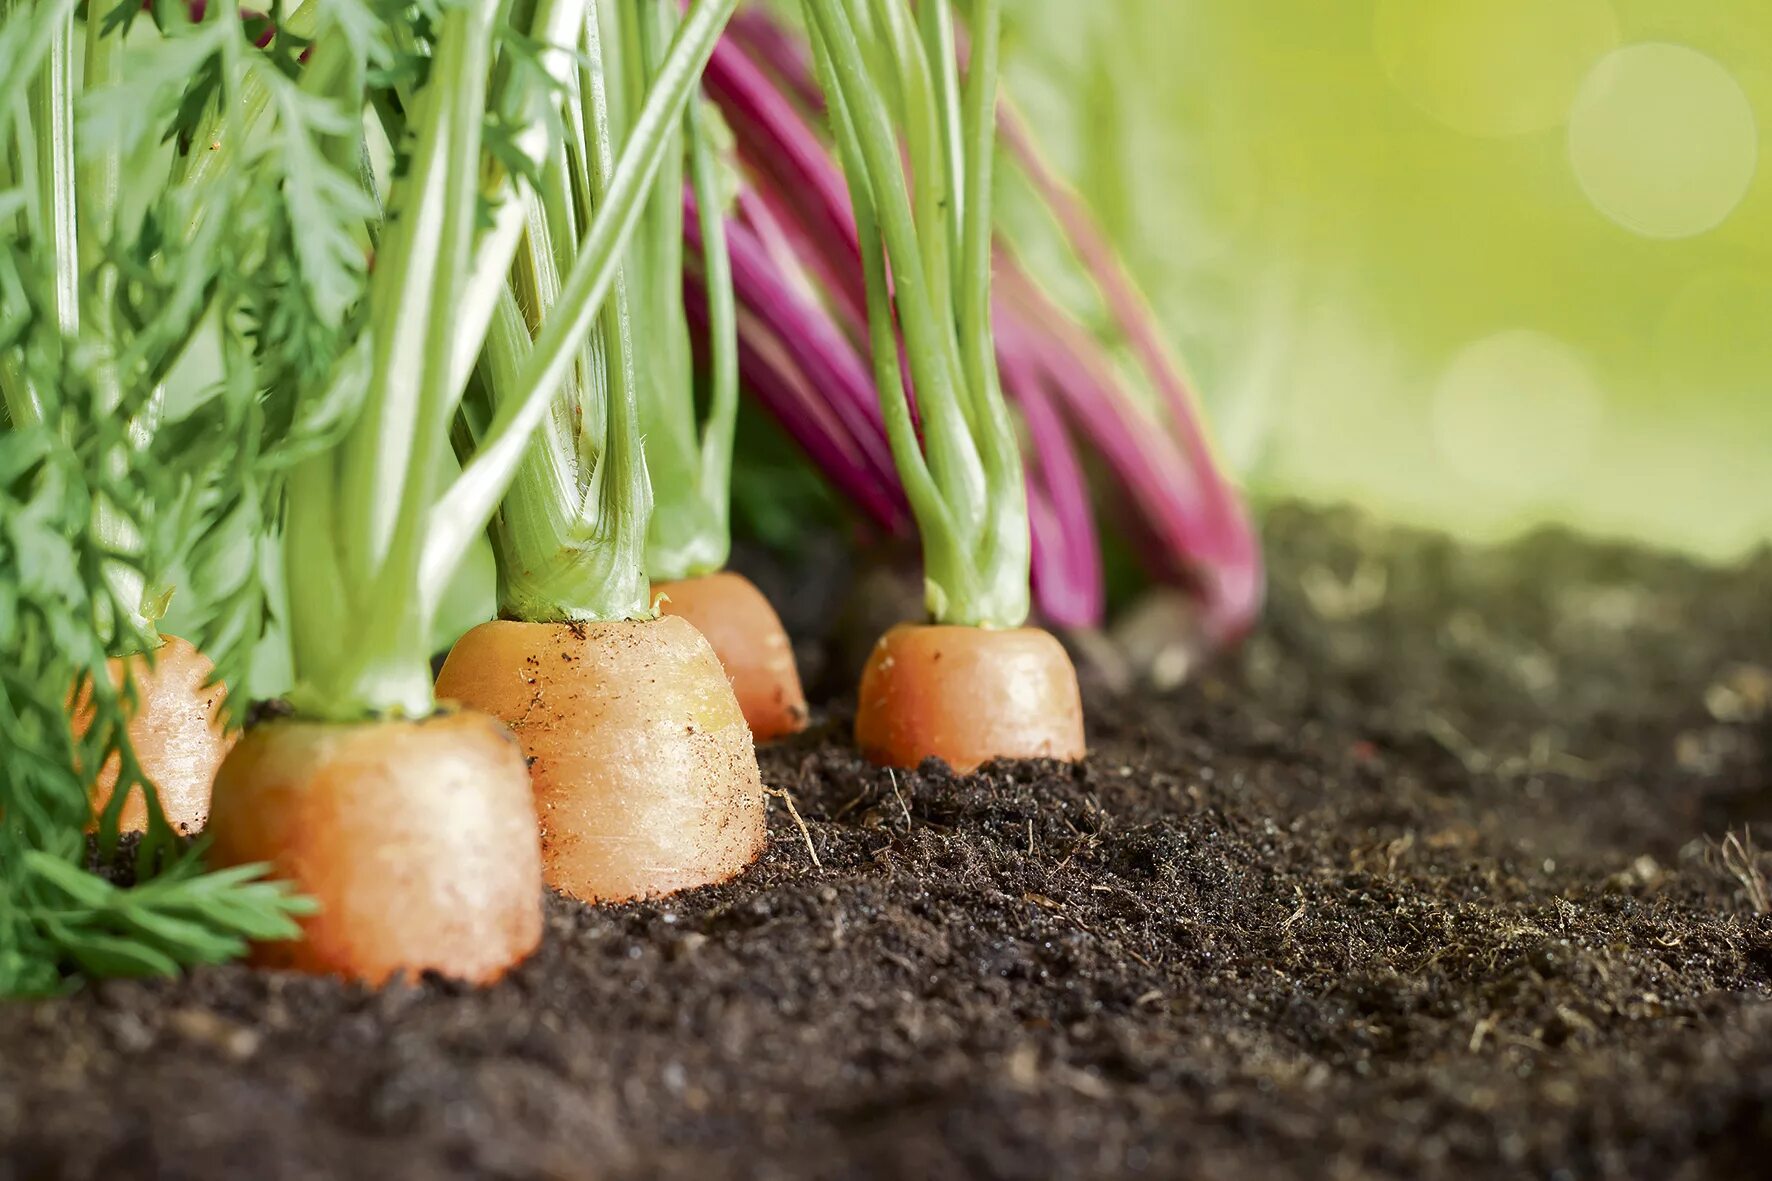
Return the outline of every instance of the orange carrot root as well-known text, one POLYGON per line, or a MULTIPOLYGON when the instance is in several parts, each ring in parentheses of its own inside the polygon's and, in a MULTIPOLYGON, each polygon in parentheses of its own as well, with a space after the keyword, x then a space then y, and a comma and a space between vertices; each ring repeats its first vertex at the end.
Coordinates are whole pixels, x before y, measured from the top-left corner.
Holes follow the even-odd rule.
POLYGON ((889 630, 876 645, 862 674, 855 738, 864 755, 877 764, 914 769, 925 757, 936 756, 964 774, 995 758, 1048 758, 1076 762, 1086 754, 1081 702, 1075 669, 1063 647, 1049 633, 1031 628, 992 630, 970 627, 902 624, 889 630))
MULTIPOLYGON (((167 636, 155 653, 152 665, 142 656, 108 661, 113 684, 122 685, 126 671, 133 675, 137 700, 126 729, 144 776, 155 785, 165 816, 175 832, 189 836, 201 830, 207 822, 212 786, 218 769, 236 739, 222 727, 220 713, 226 694, 224 686, 209 683, 215 669, 207 657, 183 639, 167 636)), ((120 771, 115 758, 102 767, 91 789, 93 814, 88 831, 96 831, 99 816, 109 803, 120 771)), ((147 811, 143 790, 133 787, 120 812, 119 832, 145 831, 147 811)), ((93 721, 90 703, 83 699, 71 708, 75 738, 83 737, 93 721)))
POLYGON ((533 802, 522 754, 506 729, 484 715, 460 710, 417 721, 342 723, 273 720, 249 731, 224 762, 216 783, 209 829, 212 865, 270 862, 273 874, 319 902, 319 913, 303 918, 300 940, 255 945, 253 962, 381 984, 394 976, 432 970, 475 983, 492 982, 538 946, 542 930, 540 860, 533 802))
POLYGON ((791 643, 774 608, 750 580, 728 571, 691 579, 654 584, 653 593, 663 614, 685 619, 708 639, 726 672, 756 742, 764 742, 802 731, 808 722, 808 710, 791 643))
POLYGON ((762 785, 750 732, 714 652, 702 635, 680 618, 642 622, 549 624, 496 621, 476 627, 456 643, 438 679, 437 694, 498 717, 513 728, 529 760, 540 824, 545 877, 554 888, 585 901, 622 901, 727 880, 755 859, 766 841, 762 785))

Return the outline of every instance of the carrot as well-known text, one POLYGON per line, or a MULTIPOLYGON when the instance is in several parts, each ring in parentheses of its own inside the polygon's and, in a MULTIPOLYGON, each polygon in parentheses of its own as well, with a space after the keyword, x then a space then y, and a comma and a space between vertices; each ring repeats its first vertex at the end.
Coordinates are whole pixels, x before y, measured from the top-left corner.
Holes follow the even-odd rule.
POLYGON ((1026 474, 998 371, 991 316, 991 200, 1000 41, 1000 0, 977 0, 970 6, 972 54, 963 84, 956 64, 951 4, 881 0, 864 21, 844 0, 805 0, 809 40, 841 157, 859 240, 876 391, 895 466, 922 537, 925 602, 932 624, 895 626, 877 643, 863 672, 856 723, 856 741, 869 759, 910 767, 933 755, 966 772, 998 756, 1082 759, 1085 749, 1077 675, 1062 647, 1049 634, 1029 628, 1031 540, 1026 474))
POLYGON ((993 758, 1049 758, 1077 762, 1086 751, 1078 680, 1067 652, 1048 632, 1033 628, 994 630, 970 627, 907 624, 892 628, 877 644, 863 672, 855 729, 857 744, 868 759, 888 766, 915 767, 926 757, 938 757, 960 772, 969 772, 993 758))
MULTIPOLYGON (((88 14, 73 0, 0 3, 0 204, 7 229, 0 264, 0 736, 8 766, 0 770, 0 993, 62 991, 72 974, 158 974, 238 956, 373 982, 428 969, 488 982, 538 944, 544 893, 535 800, 520 747, 490 717, 437 711, 431 663, 454 575, 497 516, 530 541, 547 529, 513 481, 561 489, 539 472, 566 433, 587 484, 569 489, 568 540, 631 566, 618 619, 648 612, 642 554, 651 500, 634 412, 632 350, 622 350, 623 390, 593 372, 611 334, 626 344, 631 305, 622 277, 657 184, 680 201, 682 145, 703 66, 738 1, 453 0, 416 25, 404 6, 293 4, 271 32, 230 19, 135 22, 139 5, 88 14), (203 682, 241 683, 274 604, 288 650, 287 718, 254 730, 222 757, 213 792, 194 764, 219 701, 203 682), (176 644, 136 670, 127 657, 156 650, 173 567, 200 589, 197 644, 219 671, 176 644), (151 778, 200 798, 174 818, 189 831, 209 805, 211 845, 179 851, 151 778), (146 137, 165 129, 174 146, 137 193, 119 185, 146 137), (194 338, 214 361, 193 398, 167 396, 194 338), (621 400, 628 419, 580 431, 563 404, 621 400), (133 863, 135 882, 122 887, 85 869, 95 799, 104 868, 133 863), (146 836, 121 846, 114 829, 139 784, 146 836), (577 519, 590 506, 635 539, 619 544, 577 519), (638 68, 604 66, 605 28, 638 68), (621 86, 612 133, 606 89, 621 86), (193 76, 213 101, 189 102, 193 76)), ((751 764, 750 799, 762 796, 741 713, 706 644, 701 650, 751 764)), ((666 265, 654 295, 678 294, 680 266, 666 265)))
MULTIPOLYGON (((571 109, 602 86, 598 24, 581 1, 547 0, 511 11, 495 0, 462 0, 439 12, 423 84, 388 133, 412 152, 389 189, 387 218, 373 229, 376 265, 331 366, 303 396, 330 408, 343 387, 362 401, 342 429, 323 430, 286 475, 281 540, 294 684, 287 697, 294 717, 248 732, 221 767, 209 827, 220 864, 265 863, 320 905, 294 944, 256 947, 257 961, 377 982, 430 969, 478 983, 495 979, 539 941, 544 880, 535 795, 521 747, 485 713, 438 711, 430 658, 449 577, 489 526, 533 538, 526 481, 566 423, 550 411, 577 388, 594 325, 613 320, 624 259, 644 202, 706 58, 737 0, 691 0, 681 32, 662 52, 659 79, 627 109, 636 126, 619 161, 605 151, 583 187, 528 202, 519 175, 554 176, 547 160, 587 161, 571 109), (541 273, 531 266, 550 226, 573 230, 575 250, 541 273), (566 49, 537 55, 538 71, 513 60, 520 43, 566 49), (486 111, 498 111, 507 136, 498 147, 483 140, 486 111)), ((660 762, 642 771, 698 805, 714 758, 734 744, 697 745, 684 726, 736 732, 756 768, 731 690, 696 637, 731 719, 671 714, 669 736, 631 727, 629 745, 656 743, 681 765, 660 762)), ((352 30, 335 20, 317 45, 302 87, 336 86, 350 137, 326 157, 356 160, 363 60, 352 30)), ((538 676, 519 661, 506 665, 487 707, 533 732, 540 717, 498 708, 538 676)), ((650 677, 674 688, 689 683, 670 665, 630 668, 613 692, 620 705, 645 698, 650 677)), ((644 496, 644 467, 609 477, 612 494, 644 496)), ((573 575, 556 547, 520 574, 573 575)), ((624 550, 573 528, 574 538, 596 553, 624 550)), ((693 835, 680 814, 667 816, 677 841, 693 835)), ((632 596, 643 604, 645 581, 635 562, 632 596)), ((564 716, 581 722, 587 715, 569 695, 564 716)), ((645 515, 625 518, 643 541, 645 515)), ((504 567, 501 591, 519 590, 504 567)))
MULTIPOLYGON (((112 683, 122 687, 127 674, 133 682, 137 699, 126 730, 144 777, 155 786, 165 818, 176 832, 189 837, 203 829, 209 813, 210 795, 216 772, 235 739, 223 727, 220 714, 226 694, 224 686, 211 683, 215 670, 208 658, 184 639, 166 636, 151 661, 141 656, 108 660, 112 683)), ((98 830, 98 818, 110 803, 120 768, 115 756, 102 767, 91 789, 93 815, 87 830, 98 830)), ((141 789, 134 788, 120 809, 118 831, 139 833, 147 828, 147 805, 141 789)), ((83 739, 92 722, 89 690, 71 709, 75 740, 83 739)))
POLYGON ((651 528, 676 570, 650 569, 661 579, 708 572, 724 563, 731 388, 704 432, 694 422, 689 342, 675 327, 682 315, 680 204, 686 155, 697 174, 696 190, 717 198, 711 138, 691 95, 737 0, 640 0, 602 5, 577 35, 586 68, 575 81, 576 118, 566 121, 563 166, 539 169, 536 193, 480 356, 476 381, 459 408, 451 441, 485 450, 485 434, 530 395, 522 376, 542 372, 557 384, 551 411, 501 492, 489 530, 498 576, 499 619, 472 630, 455 643, 434 692, 507 721, 529 755, 548 882, 583 900, 618 901, 724 880, 753 860, 765 842, 762 784, 746 718, 709 642, 684 619, 654 617, 647 558, 651 528), (561 334, 562 309, 582 288, 557 276, 584 274, 592 257, 611 264, 597 322, 575 315, 575 331, 591 328, 590 341, 561 334), (670 452, 694 469, 694 496, 664 507, 685 467, 651 466, 643 415, 656 413, 652 426, 688 449, 670 452), (642 190, 622 170, 636 159, 658 178, 642 190), (613 230, 626 221, 633 243, 612 254, 613 230))
POLYGON ((522 754, 505 729, 483 714, 443 712, 420 721, 317 722, 292 719, 267 722, 249 730, 221 766, 208 830, 211 863, 221 866, 263 863, 319 904, 318 912, 302 919, 300 941, 256 943, 251 956, 259 965, 333 974, 374 984, 429 970, 476 983, 491 982, 538 945, 542 927, 539 856, 534 810, 522 754))
MULTIPOLYGON (((631 327, 646 365, 645 393, 636 402, 653 507, 647 525, 643 568, 664 614, 687 618, 708 638, 726 671, 756 742, 799 732, 807 723, 806 705, 790 642, 774 609, 747 578, 723 571, 731 551, 731 478, 739 396, 738 327, 732 262, 727 239, 730 154, 722 150, 724 135, 703 103, 688 108, 681 129, 682 150, 667 163, 667 175, 654 190, 636 256, 642 262, 627 271, 631 327), (686 274, 701 295, 706 380, 698 383, 684 288, 686 274), (685 267, 686 246, 698 257, 685 267)), ((635 59, 626 79, 632 88, 655 72, 662 48, 674 34, 676 0, 646 0, 633 6, 635 59)))
POLYGON ((763 792, 749 731, 713 650, 703 636, 681 618, 580 624, 495 621, 476 627, 455 644, 436 683, 437 694, 499 718, 512 728, 528 758, 541 830, 544 877, 558 890, 585 901, 622 901, 727 880, 756 858, 765 841, 763 792))
POLYGON ((756 742, 765 742, 804 730, 808 719, 808 709, 790 641, 775 610, 752 582, 733 572, 720 572, 693 578, 653 584, 652 593, 663 615, 684 618, 706 637, 723 666, 756 742))

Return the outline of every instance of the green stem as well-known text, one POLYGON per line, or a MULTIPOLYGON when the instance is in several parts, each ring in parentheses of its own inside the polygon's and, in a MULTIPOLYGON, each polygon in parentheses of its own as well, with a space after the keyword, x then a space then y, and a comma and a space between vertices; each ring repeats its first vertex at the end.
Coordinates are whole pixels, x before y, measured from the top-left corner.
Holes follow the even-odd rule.
MULTIPOLYGON (((947 3, 932 2, 918 5, 918 17, 924 52, 934 67, 937 105, 942 121, 942 135, 947 177, 958 177, 964 174, 964 137, 958 76, 958 55, 951 11, 947 3)), ((962 186, 953 190, 954 204, 947 222, 950 238, 951 260, 955 269, 961 265, 963 250, 960 241, 960 227, 966 215, 966 195, 962 186)), ((956 270, 951 281, 958 285, 961 279, 956 270)))
MULTIPOLYGON (((292 475, 285 550, 290 586, 291 634, 298 684, 291 701, 309 716, 345 719, 381 714, 426 715, 433 707, 429 661, 429 611, 415 584, 425 541, 423 530, 445 460, 448 424, 460 394, 452 385, 453 315, 473 251, 486 82, 497 3, 452 6, 442 20, 432 71, 420 101, 419 143, 410 175, 396 201, 397 215, 385 234, 369 298, 368 393, 362 417, 338 449, 301 464, 292 475)), ((361 99, 354 69, 320 70, 337 83, 339 100, 354 106, 361 99)), ((341 373, 365 359, 355 349, 341 363, 341 373)))
MULTIPOLYGON (((585 520, 584 501, 591 493, 602 443, 603 376, 595 331, 589 334, 534 437, 528 441, 490 530, 498 566, 500 614, 508 618, 555 621, 599 618, 607 610, 599 596, 609 590, 612 549, 585 520), (584 430, 587 402, 597 401, 595 430, 584 430)), ((474 435, 486 434, 500 404, 518 389, 533 352, 533 337, 558 303, 562 266, 569 270, 578 255, 577 204, 592 205, 597 198, 589 178, 569 175, 570 159, 585 160, 583 106, 571 90, 593 84, 573 79, 567 106, 579 115, 542 179, 540 190, 528 198, 526 233, 511 273, 511 284, 502 292, 482 355, 474 435)), ((579 22, 579 35, 593 38, 596 31, 579 22)), ((594 38, 584 61, 598 61, 594 38)))
POLYGON ((427 263, 406 269, 408 283, 396 288, 405 342, 423 342, 416 356, 382 353, 388 364, 416 363, 416 374, 376 373, 371 390, 391 390, 412 410, 404 447, 384 451, 396 457, 398 475, 372 472, 365 481, 370 488, 398 488, 390 530, 371 589, 359 646, 344 666, 346 698, 420 717, 433 707, 429 661, 429 615, 411 600, 421 563, 427 514, 439 486, 449 424, 460 394, 452 387, 450 348, 459 298, 473 252, 487 62, 491 54, 494 7, 450 9, 445 17, 432 79, 426 90, 428 147, 419 195, 421 213, 395 232, 436 225, 435 238, 403 238, 394 248, 408 259, 422 252, 427 263))
MULTIPOLYGON (((722 508, 713 502, 725 500, 726 488, 705 488, 695 399, 693 359, 682 294, 684 149, 696 111, 693 100, 673 138, 652 196, 635 255, 640 265, 628 275, 641 316, 644 364, 639 370, 641 428, 655 498, 646 547, 647 571, 655 581, 678 579, 714 571, 724 564, 729 547, 722 508)), ((644 83, 657 74, 674 18, 673 0, 645 0, 638 24, 637 59, 628 63, 628 75, 644 83)))
MULTIPOLYGON (((450 382, 453 389, 463 389, 477 362, 479 351, 507 278, 510 264, 526 221, 526 201, 518 199, 528 187, 517 178, 498 170, 484 195, 493 211, 491 230, 480 234, 458 306, 450 382)), ((501 109, 516 112, 507 117, 512 125, 521 127, 514 145, 520 154, 539 166, 546 155, 551 139, 547 105, 553 100, 547 89, 519 77, 506 80, 511 87, 523 83, 521 94, 503 93, 496 98, 501 109)), ((531 39, 549 47, 575 44, 584 9, 582 0, 540 0, 530 29, 531 39)), ((550 83, 569 90, 572 79, 572 59, 568 53, 555 49, 542 52, 550 83)))
POLYGON ((351 646, 340 638, 361 609, 348 592, 343 561, 335 543, 342 525, 335 501, 338 478, 335 453, 324 453, 301 462, 288 476, 282 550, 288 601, 289 641, 299 685, 290 697, 309 714, 347 719, 374 713, 374 703, 345 701, 338 698, 344 679, 338 670, 351 646), (312 700, 302 701, 304 691, 312 700))
MULTIPOLYGON (((95 305, 107 311, 115 288, 115 275, 103 266, 105 246, 114 229, 115 213, 121 185, 122 145, 110 139, 99 145, 86 147, 77 178, 83 220, 88 232, 83 236, 81 267, 89 274, 104 272, 95 305)), ((122 45, 119 37, 103 33, 103 21, 90 14, 85 24, 86 33, 83 87, 88 93, 116 84, 121 78, 122 45)))
MULTIPOLYGON (((914 223, 921 249, 933 315, 938 324, 952 325, 954 316, 950 227, 952 223, 951 196, 957 189, 949 180, 951 175, 937 94, 918 34, 900 0, 870 0, 876 28, 881 30, 894 68, 913 184, 914 223)), ((945 3, 925 6, 945 9, 945 3)))
MULTIPOLYGON (((533 430, 564 385, 582 351, 582 343, 594 319, 605 317, 605 349, 632 348, 616 299, 614 313, 604 306, 666 150, 665 134, 681 115, 737 0, 697 0, 691 6, 612 174, 600 169, 608 187, 592 205, 596 215, 554 311, 540 331, 528 363, 511 396, 502 399, 474 457, 434 509, 421 586, 437 588, 491 516, 521 462, 533 430)), ((645 483, 643 458, 636 453, 631 464, 609 463, 610 453, 638 438, 628 394, 610 389, 606 446, 594 482, 600 514, 638 526, 642 543, 646 516, 637 492, 645 483)), ((627 367, 613 359, 606 368, 619 375, 627 367)), ((601 145, 589 153, 594 161, 608 150, 601 145)), ((628 595, 610 593, 610 608, 628 595)), ((600 70, 592 69, 592 80, 601 87, 600 70)))
POLYGON ((972 49, 964 97, 964 203, 959 334, 968 385, 975 401, 978 441, 990 488, 990 508, 980 563, 993 587, 997 608, 1012 617, 1001 622, 1018 624, 1026 617, 1031 544, 1021 452, 1013 424, 1001 390, 992 328, 991 291, 993 232, 992 202, 1000 47, 1001 0, 973 0, 972 49))
POLYGON ((10 357, 0 357, 0 401, 4 407, 6 424, 14 428, 22 428, 40 425, 42 421, 42 410, 38 399, 15 360, 10 357))
POLYGON ((5 18, 4 29, 11 34, 15 21, 24 21, 27 34, 12 45, 18 51, 13 60, 6 62, 7 70, 0 74, 0 110, 10 109, 25 93, 27 88, 33 81, 63 21, 73 15, 80 0, 47 0, 48 9, 22 15, 21 10, 28 6, 23 0, 4 0, 0 5, 0 16, 5 18))
POLYGON ((57 20, 47 58, 32 87, 31 113, 36 133, 35 179, 37 184, 38 241, 47 243, 54 268, 54 312, 63 336, 71 340, 78 334, 80 325, 80 244, 78 232, 76 173, 74 161, 74 19, 71 11, 57 20))
MULTIPOLYGON (((644 467, 634 464, 640 445, 635 423, 634 370, 628 292, 618 250, 613 256, 612 296, 601 310, 597 332, 603 342, 600 404, 604 417, 595 454, 586 469, 580 448, 551 444, 545 435, 530 444, 493 525, 494 548, 499 556, 500 610, 506 617, 534 621, 595 621, 644 617, 650 604, 640 560, 651 495, 644 467)), ((586 197, 592 209, 606 208, 614 154, 600 27, 586 21, 586 197)), ((523 389, 523 370, 493 376, 502 389, 523 389)), ((580 405, 568 380, 555 404, 580 405)))
POLYGON ((706 108, 692 101, 688 117, 688 135, 692 187, 695 194, 702 243, 703 281, 708 310, 709 371, 709 412, 702 431, 700 489, 716 521, 718 553, 713 570, 725 565, 730 549, 730 484, 739 395, 739 373, 735 295, 725 227, 725 212, 706 108))
POLYGON ((889 438, 923 537, 928 606, 940 622, 987 626, 1019 626, 1028 612, 1028 526, 1019 452, 997 380, 989 314, 991 140, 997 81, 998 0, 977 0, 974 59, 965 94, 961 141, 956 150, 951 86, 945 69, 930 69, 927 45, 944 40, 938 21, 913 37, 901 0, 805 0, 822 85, 828 97, 863 247, 872 347, 889 438), (890 49, 914 168, 908 188, 892 121, 858 34, 861 13, 871 13, 874 46, 890 49), (927 461, 910 428, 897 378, 895 311, 922 416, 927 461), (947 263, 952 240, 946 217, 955 204, 961 212, 958 265, 947 263), (879 260, 877 243, 883 243, 891 280, 879 260))
POLYGON ((969 593, 971 575, 962 536, 930 471, 903 390, 904 382, 881 231, 845 92, 836 84, 829 54, 821 34, 814 27, 811 37, 816 68, 827 96, 833 129, 847 174, 852 178, 849 188, 861 249, 867 301, 871 357, 875 372, 877 392, 892 454, 922 535, 927 603, 933 615, 943 615, 948 603, 969 593))
MULTIPOLYGON (((455 124, 447 90, 456 85, 475 85, 465 74, 462 51, 475 18, 471 12, 455 8, 445 16, 430 80, 423 92, 418 135, 404 191, 382 242, 369 294, 374 362, 368 402, 343 448, 343 501, 362 508, 346 525, 341 547, 352 584, 372 586, 380 577, 401 529, 401 510, 423 492, 422 402, 432 340, 428 333, 441 252, 433 245, 442 238, 449 196, 452 135, 479 138, 479 121, 466 129, 455 124)), ((472 190, 464 176, 455 182, 472 190)))
POLYGON ((891 266, 893 294, 926 437, 930 470, 966 542, 975 537, 988 495, 984 474, 961 404, 953 367, 945 350, 952 328, 937 321, 909 199, 898 144, 886 106, 873 84, 844 0, 810 0, 829 59, 832 82, 843 94, 855 151, 852 189, 857 183, 871 191, 891 266))

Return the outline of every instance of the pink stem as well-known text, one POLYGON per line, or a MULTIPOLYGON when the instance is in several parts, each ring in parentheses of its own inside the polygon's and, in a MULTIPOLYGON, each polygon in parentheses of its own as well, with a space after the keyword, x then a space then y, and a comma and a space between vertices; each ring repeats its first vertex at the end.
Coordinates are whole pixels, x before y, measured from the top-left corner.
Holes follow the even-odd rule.
POLYGON ((1217 475, 1210 467, 1202 469, 1161 425, 1134 409, 1119 388, 1118 377, 1101 344, 1050 303, 1016 267, 999 262, 998 347, 1035 358, 1049 377, 1045 387, 1063 400, 1072 422, 1087 436, 1140 509, 1140 515, 1163 545, 1165 575, 1184 577, 1202 598, 1202 624, 1211 642, 1228 645, 1246 633, 1258 615, 1263 596, 1263 573, 1258 543, 1240 504, 1203 495, 1217 475))
MULTIPOLYGON (((744 223, 728 220, 727 237, 737 302, 786 349, 814 390, 819 390, 831 414, 842 426, 870 476, 902 496, 870 374, 863 360, 824 309, 783 277, 783 269, 773 265, 759 237, 744 223)), ((701 250, 699 223, 692 199, 686 197, 686 235, 691 251, 701 250)))
MULTIPOLYGON (((1002 142, 1023 168, 1065 232, 1080 261, 1093 278, 1117 324, 1140 359, 1146 373, 1166 401, 1175 427, 1181 431, 1187 449, 1200 470, 1217 473, 1218 467, 1200 423, 1201 411, 1163 342, 1151 310, 1127 272, 1119 256, 1076 191, 1061 179, 1045 160, 1019 115, 1005 102, 999 121, 1002 142)), ((1224 501, 1235 499, 1221 481, 1211 480, 1204 491, 1224 508, 1224 501)))
POLYGON ((1033 548, 1032 583, 1043 614, 1052 622, 1063 626, 1082 627, 1099 625, 1105 609, 1105 590, 1098 537, 1086 479, 1066 427, 1045 388, 1045 375, 1025 354, 999 351, 1003 385, 1020 406, 1029 436, 1028 499, 1033 548))
POLYGON ((812 112, 822 114, 825 109, 823 92, 817 82, 809 56, 803 43, 764 10, 747 8, 736 14, 728 24, 727 37, 742 47, 777 79, 795 100, 812 112))
POLYGON ((792 212, 791 224, 814 245, 806 262, 845 303, 865 317, 865 287, 859 264, 859 245, 844 179, 816 132, 771 83, 769 78, 731 42, 724 40, 716 47, 704 77, 704 88, 719 107, 738 140, 742 157, 751 169, 765 178, 775 197, 792 212))
MULTIPOLYGON (((888 532, 904 533, 910 520, 895 480, 890 484, 870 474, 871 464, 835 414, 826 398, 809 381, 792 348, 745 308, 739 308, 739 357, 746 388, 845 497, 857 505, 867 516, 888 532)), ((707 320, 706 296, 697 277, 685 277, 685 306, 695 340, 705 339, 707 320)))

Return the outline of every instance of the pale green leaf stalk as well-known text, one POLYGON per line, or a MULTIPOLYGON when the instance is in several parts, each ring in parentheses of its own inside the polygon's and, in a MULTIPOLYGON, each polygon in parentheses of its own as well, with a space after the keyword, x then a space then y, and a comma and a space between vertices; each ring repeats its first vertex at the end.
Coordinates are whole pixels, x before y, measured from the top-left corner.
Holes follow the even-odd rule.
MULTIPOLYGON (((641 433, 656 387, 660 332, 669 342, 670 389, 688 388, 688 344, 681 311, 681 200, 685 123, 693 143, 700 114, 690 108, 702 69, 737 0, 695 0, 677 21, 675 3, 622 0, 586 10, 572 38, 581 66, 562 81, 567 113, 564 149, 547 161, 538 190, 527 194, 524 235, 508 292, 503 293, 455 433, 459 452, 483 457, 467 462, 462 493, 448 511, 489 487, 477 472, 502 426, 526 414, 542 427, 531 441, 507 434, 500 453, 515 472, 490 525, 499 573, 500 613, 508 618, 548 622, 638 619, 653 615, 646 559, 655 488, 662 487, 641 433), (526 401, 537 382, 557 392, 549 408, 526 401)), ((736 365, 727 361, 732 386, 706 431, 721 504, 711 513, 698 501, 694 561, 724 564, 726 522, 724 505, 736 395, 736 365)), ((701 489, 709 469, 696 446, 692 404, 687 393, 690 486, 701 489)))
MULTIPOLYGON (((638 369, 642 429, 655 502, 647 540, 646 567, 652 581, 676 580, 714 572, 725 566, 730 550, 730 472, 737 404, 736 317, 724 228, 724 208, 710 114, 702 103, 691 103, 652 198, 630 272, 636 307, 645 309, 637 336, 642 348, 638 369), (695 199, 704 257, 702 276, 709 312, 709 403, 706 423, 698 423, 693 360, 683 300, 684 238, 682 187, 686 170, 695 199)), ((678 10, 673 0, 642 0, 633 8, 631 58, 625 65, 630 94, 649 84, 656 74, 678 10)))
POLYGON ((948 0, 925 0, 914 14, 905 0, 803 0, 816 65, 849 187, 862 251, 873 359, 888 439, 923 540, 927 609, 936 622, 987 627, 1018 627, 1028 617, 1031 544, 1020 451, 998 379, 990 316, 992 170, 999 61, 1000 0, 976 0, 971 6, 971 57, 963 87, 958 78, 948 0), (921 438, 905 393, 906 376, 915 391, 921 438))

